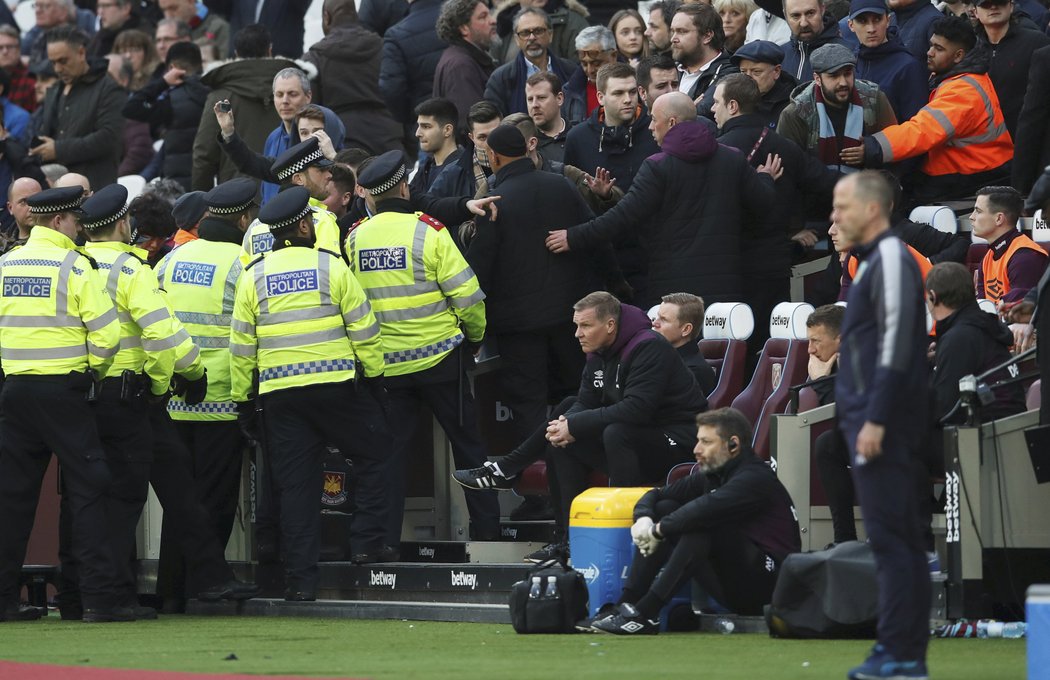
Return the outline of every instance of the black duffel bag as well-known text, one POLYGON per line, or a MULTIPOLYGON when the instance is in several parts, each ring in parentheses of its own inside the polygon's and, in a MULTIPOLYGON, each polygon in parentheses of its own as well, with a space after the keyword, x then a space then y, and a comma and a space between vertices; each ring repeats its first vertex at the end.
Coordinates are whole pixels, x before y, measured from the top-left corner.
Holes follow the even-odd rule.
POLYGON ((509 603, 512 623, 516 632, 521 634, 542 633, 576 633, 576 622, 588 617, 588 589, 583 575, 555 560, 550 560, 537 566, 526 579, 515 583, 511 588, 509 603))

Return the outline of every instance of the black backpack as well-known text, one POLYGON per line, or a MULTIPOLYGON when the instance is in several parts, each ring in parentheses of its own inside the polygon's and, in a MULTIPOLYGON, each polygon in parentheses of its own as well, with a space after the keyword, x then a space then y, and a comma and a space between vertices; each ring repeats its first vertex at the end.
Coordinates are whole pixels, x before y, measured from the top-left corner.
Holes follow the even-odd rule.
POLYGON ((539 633, 576 633, 575 624, 588 616, 588 589, 583 575, 554 559, 540 564, 530 572, 527 578, 512 585, 509 600, 511 618, 515 631, 520 634, 539 633))

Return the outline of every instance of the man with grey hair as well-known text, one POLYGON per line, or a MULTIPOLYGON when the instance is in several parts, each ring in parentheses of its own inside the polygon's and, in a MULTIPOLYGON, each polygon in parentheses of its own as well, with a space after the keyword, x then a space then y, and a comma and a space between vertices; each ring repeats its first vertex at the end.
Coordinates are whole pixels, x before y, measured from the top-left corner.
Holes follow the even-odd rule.
POLYGON ((167 58, 167 53, 171 46, 178 42, 189 42, 192 40, 191 35, 191 30, 188 24, 178 19, 165 19, 160 20, 157 24, 154 39, 158 54, 162 62, 166 62, 167 58))
POLYGON ((552 22, 544 10, 526 6, 515 14, 513 21, 513 36, 520 51, 513 60, 497 68, 488 80, 484 94, 485 98, 496 104, 505 115, 528 112, 525 91, 526 80, 532 75, 539 72, 551 72, 565 84, 579 71, 575 64, 553 53, 550 47, 553 35, 552 22))
POLYGON ((205 6, 198 7, 196 0, 158 0, 157 4, 166 18, 181 20, 190 26, 193 40, 202 47, 211 46, 215 48, 217 57, 223 59, 228 56, 230 49, 230 26, 227 21, 205 6))
MULTIPOLYGON (((310 103, 309 80, 294 61, 271 57, 269 31, 261 25, 251 25, 241 30, 235 37, 235 59, 205 73, 201 82, 213 89, 204 104, 204 111, 213 110, 218 102, 229 102, 231 109, 225 132, 216 116, 204 115, 193 144, 192 190, 208 191, 215 185, 216 176, 220 184, 240 173, 237 165, 223 149, 236 137, 250 149, 263 149, 264 155, 275 157, 291 146, 291 138, 294 133, 292 122, 303 107, 310 103)), ((269 195, 277 194, 275 185, 269 191, 269 195)))
POLYGON ((28 66, 30 71, 35 73, 40 68, 46 65, 48 61, 45 36, 50 29, 63 25, 74 25, 89 36, 94 36, 96 19, 93 12, 77 8, 73 0, 40 0, 32 3, 37 23, 22 35, 21 48, 21 55, 29 57, 28 66))
POLYGON ((585 92, 586 111, 589 115, 601 105, 598 95, 598 89, 596 81, 598 72, 603 66, 616 62, 617 56, 615 37, 611 30, 603 26, 590 26, 579 33, 575 39, 576 54, 581 67, 570 80, 567 87, 575 91, 585 92))
POLYGON ((496 66, 489 52, 497 38, 495 17, 490 12, 486 3, 479 0, 448 0, 442 7, 436 26, 439 37, 449 45, 443 52, 435 70, 433 85, 434 97, 447 99, 453 103, 459 113, 458 128, 464 129, 467 112, 473 103, 483 98, 486 84, 496 66))

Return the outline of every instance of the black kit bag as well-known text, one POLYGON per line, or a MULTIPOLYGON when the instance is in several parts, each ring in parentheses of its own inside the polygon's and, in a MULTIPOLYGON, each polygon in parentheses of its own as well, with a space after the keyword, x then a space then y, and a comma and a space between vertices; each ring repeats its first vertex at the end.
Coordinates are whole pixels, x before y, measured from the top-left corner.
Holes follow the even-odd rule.
POLYGON ((791 554, 781 565, 771 604, 765 607, 764 612, 771 637, 792 638, 874 638, 877 619, 877 591, 875 559, 868 543, 849 541, 824 551, 791 554))
POLYGON ((576 622, 588 617, 588 589, 583 575, 556 560, 550 560, 540 564, 530 572, 527 578, 512 585, 509 600, 512 625, 518 634, 547 633, 576 633, 576 622))

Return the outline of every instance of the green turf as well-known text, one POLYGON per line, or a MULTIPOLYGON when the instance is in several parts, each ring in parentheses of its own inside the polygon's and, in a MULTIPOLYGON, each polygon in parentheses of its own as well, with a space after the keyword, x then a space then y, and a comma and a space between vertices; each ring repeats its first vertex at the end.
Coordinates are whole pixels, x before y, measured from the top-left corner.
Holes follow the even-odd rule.
MULTIPOLYGON (((334 677, 472 679, 556 677, 565 680, 596 678, 701 678, 705 680, 768 680, 845 678, 845 670, 860 661, 872 643, 863 641, 777 641, 762 635, 673 634, 629 639, 600 635, 518 636, 510 626, 424 622, 273 618, 165 617, 155 622, 97 625, 61 621, 53 616, 39 623, 0 623, 0 659, 56 664, 222 673, 321 675, 334 677), (223 660, 233 653, 237 660, 223 660)), ((1010 680, 1025 678, 1025 640, 950 640, 932 640, 930 656, 931 677, 950 679, 1010 680)))

